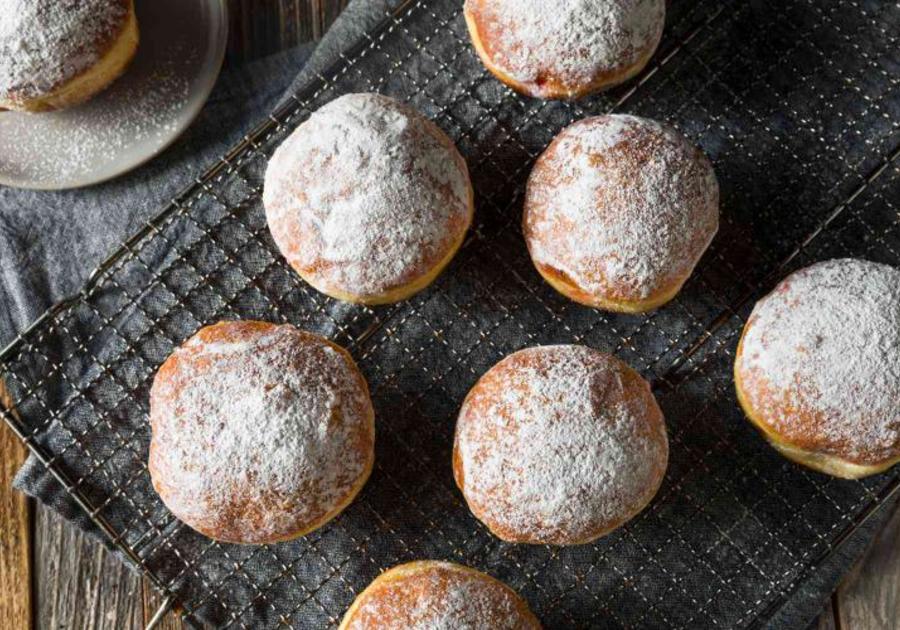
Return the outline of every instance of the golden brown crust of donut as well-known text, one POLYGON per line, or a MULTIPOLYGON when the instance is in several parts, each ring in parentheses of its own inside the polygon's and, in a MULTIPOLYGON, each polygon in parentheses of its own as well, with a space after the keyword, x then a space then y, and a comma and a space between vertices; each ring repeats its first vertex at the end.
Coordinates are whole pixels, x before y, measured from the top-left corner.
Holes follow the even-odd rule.
POLYGON ((464 15, 473 46, 482 62, 492 75, 509 87, 520 93, 534 98, 568 100, 576 100, 612 88, 633 78, 644 69, 655 53, 662 36, 643 50, 637 60, 632 63, 608 70, 596 72, 590 81, 573 82, 563 77, 559 77, 544 73, 536 81, 528 82, 518 81, 502 69, 495 61, 497 41, 501 33, 498 25, 489 23, 485 18, 484 13, 480 6, 491 0, 470 0, 465 3, 464 15))
MULTIPOLYGON (((236 499, 247 494, 244 488, 234 486, 234 502, 220 504, 217 511, 201 517, 194 515, 188 521, 176 514, 195 530, 214 540, 238 544, 261 544, 288 541, 307 534, 323 526, 339 514, 352 502, 368 480, 374 464, 374 412, 370 403, 360 412, 364 414, 365 429, 359 433, 353 450, 364 462, 364 468, 351 487, 333 508, 308 521, 297 520, 289 532, 263 537, 257 533, 268 529, 272 515, 272 510, 280 507, 270 499, 258 502, 236 499)), ((164 502, 171 507, 169 499, 181 492, 176 482, 168 483, 170 476, 160 452, 167 447, 170 437, 159 433, 154 409, 166 407, 173 399, 162 394, 165 384, 173 385, 176 392, 214 366, 209 359, 184 352, 183 345, 181 351, 173 353, 159 369, 152 388, 150 422, 153 429, 148 466, 154 488, 164 502)), ((252 339, 259 334, 269 332, 278 327, 269 322, 246 321, 225 321, 202 328, 192 339, 208 345, 223 342, 233 343, 252 339)), ((323 344, 338 352, 352 372, 352 377, 363 396, 368 400, 368 387, 364 377, 347 351, 329 340, 297 329, 300 337, 314 344, 323 344)))
MULTIPOLYGON (((630 489, 632 495, 624 499, 621 507, 606 519, 595 513, 590 515, 591 527, 580 536, 573 536, 567 528, 552 524, 542 524, 546 532, 539 535, 494 517, 468 492, 460 443, 460 423, 457 427, 452 458, 453 474, 457 486, 463 494, 471 511, 495 536, 509 543, 568 545, 587 544, 619 528, 637 515, 652 501, 664 479, 668 464, 668 448, 663 414, 651 392, 648 383, 638 373, 616 358, 593 350, 598 359, 610 360, 621 388, 622 396, 611 400, 612 388, 603 380, 594 381, 591 396, 598 404, 608 407, 616 405, 631 409, 642 409, 645 415, 635 419, 633 439, 642 439, 649 443, 661 442, 659 459, 645 459, 644 464, 650 466, 645 476, 653 481, 645 486, 630 489)), ((505 397, 513 386, 513 374, 530 368, 541 372, 547 368, 545 351, 554 350, 552 346, 525 349, 508 356, 485 373, 470 391, 463 403, 460 417, 486 418, 494 404, 505 397)), ((505 418, 506 427, 516 423, 514 418, 505 418)))
POLYGON ((788 459, 813 470, 844 479, 858 479, 883 472, 900 462, 900 455, 875 463, 865 463, 844 453, 834 452, 834 446, 830 445, 828 451, 824 449, 818 431, 814 429, 821 420, 815 411, 798 407, 787 401, 776 403, 776 395, 765 379, 758 375, 747 380, 741 369, 741 360, 744 350, 744 340, 752 324, 752 318, 743 330, 736 354, 736 359, 733 370, 737 399, 745 415, 771 446, 788 459), (776 405, 779 413, 793 418, 790 440, 781 434, 767 421, 766 416, 751 403, 751 398, 756 401, 767 400, 776 405))
POLYGON ((86 42, 84 46, 96 52, 97 60, 94 64, 77 75, 55 85, 47 92, 32 96, 11 92, 4 95, 0 94, 0 109, 25 111, 37 113, 64 109, 84 103, 105 89, 125 72, 135 56, 139 42, 139 31, 133 0, 110 0, 126 9, 120 29, 113 33, 102 34, 92 42, 86 42))
POLYGON ((440 594, 440 589, 447 591, 452 583, 461 579, 483 584, 485 593, 503 603, 494 610, 495 616, 483 620, 481 627, 496 629, 501 627, 519 630, 540 630, 541 625, 524 600, 509 587, 493 577, 465 566, 441 561, 416 561, 397 566, 383 573, 358 595, 342 620, 338 630, 367 630, 417 627, 410 613, 416 610, 418 604, 430 595, 440 594), (382 603, 392 611, 390 618, 381 610, 370 612, 363 609, 371 602, 382 603))
MULTIPOLYGON (((627 297, 625 287, 613 285, 609 286, 607 293, 603 295, 586 291, 581 287, 565 272, 540 262, 533 261, 536 269, 546 282, 561 294, 570 299, 583 305, 612 312, 631 314, 641 314, 658 308, 668 303, 680 292, 689 276, 674 279, 656 291, 649 297, 645 299, 635 299, 631 297, 627 297)), ((528 227, 522 228, 527 231, 528 227)))

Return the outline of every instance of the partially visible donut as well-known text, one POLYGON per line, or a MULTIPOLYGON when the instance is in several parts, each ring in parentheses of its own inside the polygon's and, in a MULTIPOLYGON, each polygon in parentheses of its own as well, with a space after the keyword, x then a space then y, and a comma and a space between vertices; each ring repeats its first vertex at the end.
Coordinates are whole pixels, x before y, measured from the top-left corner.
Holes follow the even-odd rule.
POLYGON ((734 371, 738 399, 748 418, 777 450, 791 460, 821 472, 844 478, 858 478, 881 472, 900 462, 900 270, 886 265, 855 259, 839 259, 818 263, 790 275, 756 305, 744 329, 738 349, 734 371))
POLYGON ((0 108, 35 112, 61 109, 82 103, 102 90, 123 73, 135 54, 139 39, 137 22, 132 0, 0 0, 0 108))
POLYGON ((151 441, 148 467, 154 488, 173 514, 194 529, 215 540, 237 543, 268 543, 291 539, 319 528, 344 509, 364 485, 372 469, 374 457, 374 414, 365 380, 346 351, 327 340, 289 326, 247 321, 223 322, 202 329, 164 361, 153 382, 150 400, 151 441))
POLYGON ((490 369, 469 392, 459 415, 453 454, 454 477, 472 512, 498 537, 512 543, 570 545, 587 543, 616 529, 639 513, 655 495, 667 470, 668 444, 664 419, 647 382, 623 362, 610 355, 586 347, 573 345, 536 347, 514 353, 490 369))
POLYGON ((533 262, 544 279, 565 296, 585 305, 617 312, 643 312, 663 305, 679 293, 719 228, 719 188, 712 166, 704 154, 673 128, 648 119, 626 115, 609 115, 581 120, 562 131, 539 158, 529 178, 524 206, 523 231, 533 262))
POLYGON ((288 262, 314 288, 336 299, 364 304, 383 304, 404 300, 429 285, 450 261, 462 243, 473 216, 473 193, 465 162, 449 138, 436 125, 410 107, 378 94, 349 94, 336 99, 313 114, 276 151, 266 172, 264 195, 266 215, 273 238, 288 262))
POLYGON ((543 98, 577 98, 621 83, 636 75, 645 67, 659 44, 665 21, 665 0, 511 0, 466 0, 464 13, 475 49, 488 69, 501 81, 525 95, 543 98))
POLYGON ((448 562, 418 561, 398 566, 385 572, 370 584, 356 599, 344 617, 338 630, 540 630, 541 626, 524 601, 513 591, 501 582, 476 570, 448 562))

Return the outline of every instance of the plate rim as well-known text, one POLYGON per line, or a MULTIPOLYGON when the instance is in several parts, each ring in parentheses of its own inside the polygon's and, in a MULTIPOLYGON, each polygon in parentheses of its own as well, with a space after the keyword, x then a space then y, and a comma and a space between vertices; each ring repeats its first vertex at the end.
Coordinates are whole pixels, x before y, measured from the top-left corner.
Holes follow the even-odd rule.
POLYGON ((55 184, 43 184, 35 182, 9 179, 0 171, 0 185, 21 190, 44 191, 62 191, 82 189, 108 182, 140 167, 157 157, 175 143, 194 123, 206 105, 213 90, 218 81, 224 62, 227 49, 229 28, 229 12, 227 0, 199 0, 217 12, 218 18, 210 23, 210 33, 212 34, 211 63, 205 61, 204 66, 209 65, 212 71, 196 93, 199 97, 193 106, 185 110, 187 114, 169 137, 162 143, 136 161, 118 168, 114 168, 100 177, 86 179, 83 183, 71 184, 63 182, 55 184))

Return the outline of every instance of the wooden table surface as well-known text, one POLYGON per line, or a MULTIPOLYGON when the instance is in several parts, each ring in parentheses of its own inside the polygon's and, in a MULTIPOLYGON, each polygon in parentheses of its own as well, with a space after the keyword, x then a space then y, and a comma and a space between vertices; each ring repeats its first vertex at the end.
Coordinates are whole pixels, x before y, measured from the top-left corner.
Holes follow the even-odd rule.
MULTIPOLYGON (((7 426, 0 424, 0 629, 120 629, 143 628, 162 602, 148 582, 128 571, 104 548, 64 522, 61 518, 10 490, 11 479, 26 454, 7 426)), ((900 510, 856 568, 852 570, 828 604, 819 621, 819 630, 899 630, 900 622, 900 510)), ((228 63, 236 63, 321 37, 348 0, 229 0, 232 9, 228 63)), ((168 613, 160 627, 171 630, 183 627, 174 614, 168 613)))

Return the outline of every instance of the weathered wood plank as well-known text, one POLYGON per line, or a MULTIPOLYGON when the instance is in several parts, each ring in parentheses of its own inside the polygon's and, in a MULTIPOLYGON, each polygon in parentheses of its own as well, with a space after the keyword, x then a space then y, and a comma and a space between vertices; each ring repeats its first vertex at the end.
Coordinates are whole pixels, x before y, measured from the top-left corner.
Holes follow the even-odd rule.
POLYGON ((49 509, 37 508, 35 522, 35 568, 37 591, 37 625, 41 628, 89 628, 99 630, 142 627, 143 618, 140 577, 128 570, 100 544, 88 537, 49 509))
MULTIPOLYGON (((143 623, 145 626, 149 623, 156 612, 165 600, 149 582, 148 580, 144 580, 142 585, 143 605, 143 623)), ((157 630, 183 630, 185 627, 180 618, 173 611, 169 611, 160 623, 156 626, 157 630)))
MULTIPOLYGON (((33 624, 32 613, 31 532, 30 511, 28 501, 24 495, 13 490, 11 484, 16 472, 26 457, 26 450, 16 436, 4 423, 0 421, 0 628, 12 628, 30 630, 33 624)), ((6 399, 5 389, 0 381, 0 399, 6 399)))
POLYGON ((856 630, 897 630, 900 626, 900 509, 897 509, 888 525, 879 535, 863 559, 844 581, 837 594, 839 623, 840 628, 856 630))
POLYGON ((315 8, 313 13, 318 16, 318 34, 316 39, 321 38, 341 12, 346 6, 349 0, 313 0, 315 8))
POLYGON ((229 0, 230 17, 229 60, 234 61, 253 59, 320 38, 346 5, 348 0, 229 0))

